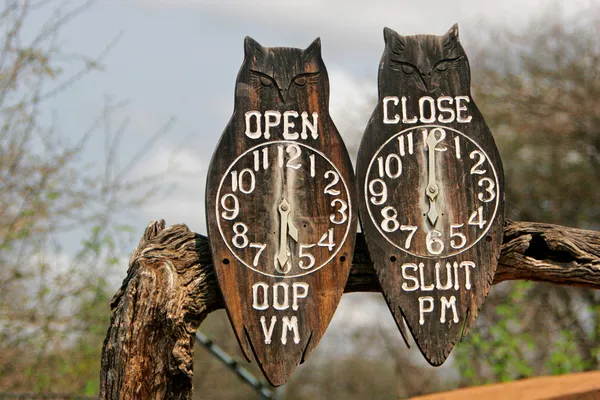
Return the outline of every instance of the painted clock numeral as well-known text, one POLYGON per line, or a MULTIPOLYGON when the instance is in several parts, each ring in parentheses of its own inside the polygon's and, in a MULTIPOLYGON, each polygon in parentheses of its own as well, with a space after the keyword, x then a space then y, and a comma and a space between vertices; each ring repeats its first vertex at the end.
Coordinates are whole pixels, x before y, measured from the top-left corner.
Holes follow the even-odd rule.
POLYGON ((413 145, 413 131, 409 132, 405 135, 400 135, 398 138, 399 146, 399 150, 400 156, 404 156, 407 154, 413 154, 414 150, 413 145), (405 140, 406 142, 406 148, 405 145, 405 140))
POLYGON ((473 159, 477 159, 476 163, 474 164, 470 170, 470 174, 475 174, 482 175, 486 173, 486 170, 480 168, 482 167, 482 166, 485 162, 486 158, 483 152, 479 150, 475 150, 470 153, 469 158, 475 160, 473 159))
POLYGON ((347 215, 348 206, 347 202, 338 198, 331 201, 331 206, 336 208, 336 204, 339 204, 339 208, 336 209, 334 213, 330 215, 330 221, 335 224, 343 224, 348 221, 348 213, 347 215))
POLYGON ((400 228, 401 231, 407 231, 409 232, 404 243, 404 247, 405 249, 409 249, 413 238, 418 228, 417 226, 407 225, 401 225, 400 228))
POLYGON ((257 268, 260 257, 260 256, 265 249, 266 248, 266 244, 260 243, 250 243, 250 248, 257 248, 258 250, 255 255, 253 259, 252 265, 257 268))
POLYGON ((467 244, 467 240, 465 235, 460 232, 454 230, 461 228, 465 225, 461 223, 462 224, 451 224, 450 227, 450 244, 452 248, 457 249, 461 249, 467 244), (456 242, 455 238, 459 238, 460 242, 456 242))
POLYGON ((368 189, 369 187, 369 192, 372 196, 370 198, 370 202, 375 205, 380 205, 384 204, 387 200, 387 186, 383 180, 378 178, 375 178, 369 182, 368 189), (377 187, 381 187, 378 191, 377 187))
POLYGON ((478 193, 478 199, 483 202, 487 203, 493 201, 496 197, 496 196, 495 190, 496 184, 493 180, 488 177, 484 177, 478 181, 478 186, 482 186, 486 185, 485 190, 489 197, 484 197, 486 196, 482 193, 478 193))
POLYGON ((340 191, 334 188, 339 182, 339 175, 335 172, 331 170, 330 170, 326 172, 325 171, 324 177, 326 180, 331 178, 333 180, 329 183, 328 183, 324 190, 324 194, 333 195, 331 196, 336 196, 340 194, 340 191))
POLYGON ((381 214, 383 218, 381 222, 381 228, 385 231, 390 233, 397 231, 401 224, 397 221, 398 213, 396 209, 392 206, 388 206, 381 209, 381 214))
POLYGON ((315 264, 315 258, 312 254, 308 252, 304 252, 304 250, 309 249, 315 246, 316 245, 313 244, 309 245, 300 245, 299 256, 301 258, 305 257, 308 258, 308 263, 306 266, 304 260, 300 260, 299 263, 299 267, 302 269, 307 270, 312 268, 315 264))
POLYGON ((224 210, 221 214, 222 218, 229 220, 233 220, 238 217, 239 211, 239 200, 235 195, 231 193, 226 193, 228 194, 223 195, 221 199, 221 206, 224 210), (228 205, 228 199, 232 199, 233 206, 228 205))
POLYGON ((254 171, 258 172, 261 168, 265 171, 268 167, 268 148, 263 148, 262 151, 262 156, 260 151, 256 149, 253 153, 254 157, 254 171), (262 158, 262 162, 261 164, 261 160, 262 158))
POLYGON ((331 227, 326 233, 322 235, 317 244, 318 246, 327 248, 329 251, 333 251, 334 247, 335 249, 335 244, 333 240, 333 235, 334 231, 331 227))
POLYGON ((233 192, 237 192, 238 188, 243 194, 249 194, 253 192, 256 186, 256 178, 254 173, 250 168, 245 168, 238 172, 237 170, 231 171, 231 187, 233 192))
POLYGON ((241 222, 237 222, 233 224, 233 235, 231 241, 234 246, 239 249, 243 249, 248 246, 249 242, 247 235, 248 230, 248 226, 241 222))
POLYGON ((402 163, 401 159, 397 154, 391 153, 386 156, 385 161, 383 156, 378 157, 377 159, 379 175, 380 178, 387 177, 391 179, 396 179, 401 175, 402 171, 402 163))
POLYGON ((301 153, 300 147, 299 146, 295 144, 291 144, 286 147, 286 152, 290 155, 289 159, 286 164, 286 167, 290 168, 297 169, 301 168, 302 165, 298 162, 298 158, 300 157, 301 153))

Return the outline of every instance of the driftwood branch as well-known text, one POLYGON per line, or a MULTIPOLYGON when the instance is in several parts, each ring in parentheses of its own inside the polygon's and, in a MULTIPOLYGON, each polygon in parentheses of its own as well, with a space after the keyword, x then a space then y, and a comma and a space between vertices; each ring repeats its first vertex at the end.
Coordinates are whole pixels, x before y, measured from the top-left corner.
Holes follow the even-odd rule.
MULTIPOLYGON (((185 225, 177 225, 166 228, 164 221, 149 224, 131 257, 127 276, 111 303, 112 314, 102 353, 100 399, 190 399, 192 394, 193 348, 195 332, 208 313, 224 307, 213 268, 207 237, 190 231, 185 225)), ((600 289, 600 232, 583 230, 547 224, 507 221, 504 230, 504 241, 499 265, 495 277, 494 284, 509 280, 529 280, 600 289)), ((367 292, 380 291, 375 274, 363 237, 359 233, 350 276, 345 288, 345 292, 367 292)))

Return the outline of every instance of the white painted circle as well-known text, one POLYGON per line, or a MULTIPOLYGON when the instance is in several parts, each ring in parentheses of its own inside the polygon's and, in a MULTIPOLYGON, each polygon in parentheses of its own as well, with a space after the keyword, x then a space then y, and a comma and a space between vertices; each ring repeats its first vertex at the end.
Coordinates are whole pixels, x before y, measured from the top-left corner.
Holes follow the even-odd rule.
MULTIPOLYGON (((346 181, 337 168, 325 154, 305 144, 295 141, 284 140, 282 141, 273 141, 262 143, 247 150, 236 158, 230 165, 223 176, 219 184, 216 196, 215 207, 215 211, 217 218, 217 225, 223 241, 232 254, 246 267, 262 275, 279 278, 294 278, 308 275, 320 269, 331 261, 337 254, 347 239, 352 219, 353 206, 351 203, 351 198, 346 181), (343 238, 336 246, 337 247, 330 257, 320 265, 308 271, 298 274, 291 275, 285 274, 271 274, 260 270, 243 260, 234 250, 230 245, 225 236, 221 224, 221 216, 219 212, 220 199, 221 195, 221 189, 225 180, 238 161, 250 153, 266 146, 280 145, 282 144, 295 145, 303 147, 324 158, 338 175, 345 191, 348 202, 348 217, 346 223, 346 227, 343 238)), ((351 254, 347 257, 351 258, 351 254)))
MULTIPOLYGON (((403 252, 416 257, 429 258, 441 258, 437 255, 419 254, 410 251, 392 240, 382 228, 375 218, 371 209, 372 205, 369 200, 369 194, 368 187, 371 168, 382 149, 388 145, 392 141, 401 135, 410 131, 425 128, 440 128, 451 131, 466 139, 473 144, 484 154, 486 162, 491 168, 494 178, 494 183, 498 189, 499 183, 496 171, 487 154, 474 140, 457 130, 449 127, 436 125, 420 125, 420 126, 408 128, 395 134, 383 143, 376 151, 371 159, 365 175, 365 181, 363 191, 367 208, 371 222, 375 225, 382 236, 391 244, 403 252)), ((497 193, 495 203, 493 215, 489 220, 485 228, 478 237, 467 246, 456 251, 440 256, 444 258, 457 255, 471 248, 483 238, 487 233, 496 217, 499 205, 500 196, 504 193, 497 193)))

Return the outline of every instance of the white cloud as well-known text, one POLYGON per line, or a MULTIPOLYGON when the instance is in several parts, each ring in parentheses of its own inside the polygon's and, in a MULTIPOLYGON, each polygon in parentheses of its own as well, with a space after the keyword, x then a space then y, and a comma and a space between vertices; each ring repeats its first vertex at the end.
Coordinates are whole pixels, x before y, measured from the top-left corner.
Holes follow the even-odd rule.
MULTIPOLYGON (((420 33, 443 34, 455 21, 460 23, 484 20, 512 25, 522 22, 548 8, 548 2, 541 0, 506 0, 502 1, 458 0, 451 2, 436 0, 422 0, 416 5, 414 1, 382 0, 374 1, 354 0, 315 0, 293 1, 258 0, 253 1, 239 0, 220 1, 212 0, 135 0, 140 6, 199 10, 205 14, 238 22, 232 29, 239 29, 247 25, 260 25, 280 28, 282 32, 298 31, 313 32, 313 36, 321 35, 335 38, 334 42, 349 45, 360 42, 377 43, 382 42, 381 28, 388 26, 395 28, 404 34, 415 34, 420 33)), ((564 0, 555 2, 555 7, 561 7, 567 12, 586 6, 583 0, 564 0)), ((472 31, 467 34, 474 37, 478 34, 472 31)))
POLYGON ((191 230, 201 233, 206 233, 204 197, 207 167, 209 161, 200 157, 197 151, 198 145, 196 140, 185 141, 184 146, 177 148, 162 146, 157 149, 154 155, 145 158, 144 162, 138 170, 146 174, 157 174, 168 171, 160 184, 161 187, 170 189, 164 195, 145 205, 142 209, 143 216, 147 221, 161 219, 165 219, 167 225, 185 223, 191 230))
POLYGON ((126 120, 128 120, 127 133, 131 132, 137 135, 149 136, 155 133, 165 122, 164 120, 159 120, 157 114, 148 108, 143 107, 138 104, 126 104, 124 107, 116 109, 114 115, 112 116, 114 121, 120 122, 126 120))
POLYGON ((345 70, 338 68, 330 68, 329 73, 331 94, 330 99, 330 114, 344 141, 353 160, 356 154, 357 148, 365 126, 367 125, 368 119, 376 103, 377 95, 377 85, 371 83, 366 80, 360 80, 354 77, 345 70))

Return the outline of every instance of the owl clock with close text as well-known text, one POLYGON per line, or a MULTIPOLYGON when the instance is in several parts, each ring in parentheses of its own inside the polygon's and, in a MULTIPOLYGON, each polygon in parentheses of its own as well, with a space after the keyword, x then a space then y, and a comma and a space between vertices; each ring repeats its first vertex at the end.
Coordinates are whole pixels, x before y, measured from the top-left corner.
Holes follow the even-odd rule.
POLYGON ((434 366, 444 362, 456 342, 464 336, 475 319, 491 287, 499 256, 503 230, 503 174, 501 160, 492 136, 471 95, 469 62, 458 37, 458 28, 455 24, 444 36, 423 35, 403 36, 388 28, 384 30, 385 48, 380 65, 378 102, 361 141, 357 164, 360 217, 368 248, 387 302, 406 341, 405 322, 426 359, 434 366))
POLYGON ((236 82, 235 109, 214 153, 209 170, 206 193, 207 223, 215 269, 229 317, 243 352, 248 359, 253 355, 269 382, 277 386, 285 383, 296 366, 307 358, 320 340, 341 298, 351 265, 357 222, 356 197, 353 171, 346 149, 329 114, 329 84, 318 38, 306 49, 278 47, 268 49, 247 36, 244 43, 245 57, 236 82))

